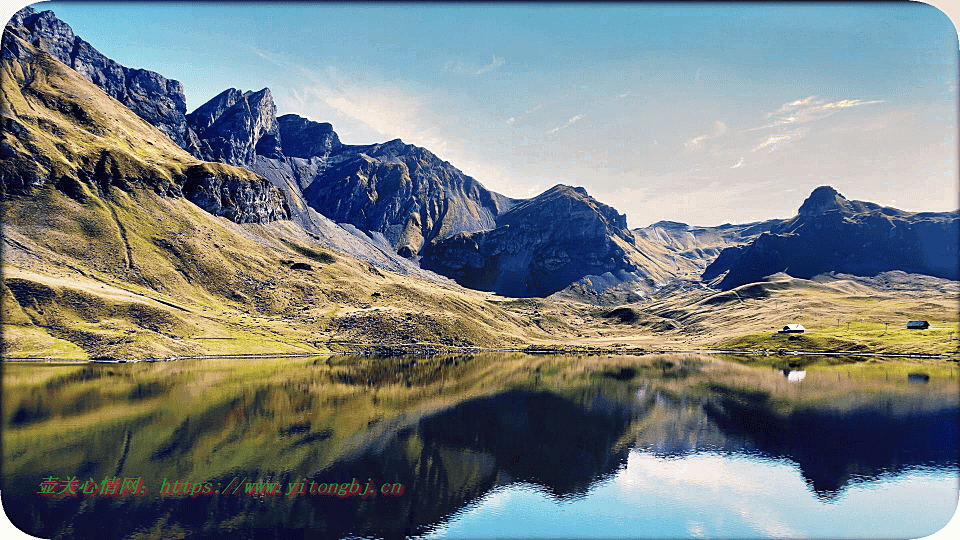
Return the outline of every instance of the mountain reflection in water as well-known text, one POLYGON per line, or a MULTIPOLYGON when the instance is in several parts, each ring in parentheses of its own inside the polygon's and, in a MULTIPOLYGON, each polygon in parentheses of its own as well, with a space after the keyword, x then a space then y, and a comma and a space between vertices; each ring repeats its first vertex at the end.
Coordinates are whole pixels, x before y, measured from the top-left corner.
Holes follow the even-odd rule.
MULTIPOLYGON (((442 533, 464 515, 480 512, 503 490, 535 488, 547 505, 592 504, 617 508, 616 492, 605 488, 648 460, 719 456, 754 458, 797 470, 815 498, 829 505, 854 486, 921 472, 939 479, 956 478, 958 463, 958 375, 949 367, 922 368, 929 378, 923 385, 909 383, 907 373, 919 368, 895 364, 807 365, 803 379, 790 379, 773 367, 751 367, 704 355, 656 355, 635 357, 553 356, 494 353, 429 359, 328 357, 314 359, 208 360, 160 364, 88 365, 5 364, 3 378, 3 501, 12 522, 35 536, 118 538, 297 536, 332 538, 351 536, 399 537, 442 533), (141 477, 151 491, 143 497, 47 498, 37 494, 39 483, 48 476, 67 478, 141 477), (163 497, 158 494, 164 479, 227 485, 241 480, 279 482, 284 495, 163 497), (349 482, 402 483, 403 495, 369 497, 285 496, 293 482, 349 482)), ((675 529, 661 517, 648 528, 612 530, 613 537, 663 536, 675 529)), ((475 536, 520 535, 522 516, 511 530, 475 530, 475 536)), ((590 524, 586 522, 565 535, 589 536, 590 524)), ((711 512, 706 495, 697 512, 711 512)), ((762 527, 735 530, 765 535, 762 527)), ((856 535, 857 531, 836 530, 828 535, 856 535)), ((767 487, 769 497, 778 497, 777 487, 767 487)), ((888 513, 901 511, 892 500, 888 513)))

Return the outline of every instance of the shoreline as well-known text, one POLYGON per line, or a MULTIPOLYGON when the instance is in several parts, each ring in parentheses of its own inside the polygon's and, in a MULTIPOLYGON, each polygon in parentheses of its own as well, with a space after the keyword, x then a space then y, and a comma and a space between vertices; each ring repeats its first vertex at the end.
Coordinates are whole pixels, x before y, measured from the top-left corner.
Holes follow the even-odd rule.
POLYGON ((50 363, 88 363, 109 364, 170 362, 179 360, 236 358, 241 359, 272 358, 298 358, 324 356, 349 356, 383 357, 400 356, 431 357, 445 355, 471 353, 518 352, 533 355, 562 355, 566 354, 611 355, 688 354, 723 354, 766 357, 815 356, 914 359, 939 359, 960 363, 960 355, 942 354, 862 352, 799 350, 780 349, 776 351, 741 349, 660 349, 597 347, 583 346, 530 346, 523 348, 482 348, 478 347, 442 348, 425 345, 370 345, 351 351, 297 353, 275 353, 173 356, 162 358, 126 359, 102 358, 90 359, 38 357, 22 357, 0 358, 0 362, 23 363, 37 362, 50 363))

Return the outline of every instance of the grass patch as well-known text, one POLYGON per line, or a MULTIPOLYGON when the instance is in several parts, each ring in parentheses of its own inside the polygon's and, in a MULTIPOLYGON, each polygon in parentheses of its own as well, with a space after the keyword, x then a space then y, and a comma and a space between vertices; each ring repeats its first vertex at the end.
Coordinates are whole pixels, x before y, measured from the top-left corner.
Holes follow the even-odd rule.
POLYGON ((325 252, 300 245, 294 242, 284 239, 283 243, 291 249, 301 255, 308 258, 321 263, 330 264, 336 262, 336 259, 331 255, 325 252))
POLYGON ((809 333, 800 334, 756 333, 729 340, 721 344, 722 348, 753 350, 762 350, 775 351, 780 349, 789 350, 807 350, 829 352, 862 352, 867 350, 867 346, 859 342, 826 335, 809 333))

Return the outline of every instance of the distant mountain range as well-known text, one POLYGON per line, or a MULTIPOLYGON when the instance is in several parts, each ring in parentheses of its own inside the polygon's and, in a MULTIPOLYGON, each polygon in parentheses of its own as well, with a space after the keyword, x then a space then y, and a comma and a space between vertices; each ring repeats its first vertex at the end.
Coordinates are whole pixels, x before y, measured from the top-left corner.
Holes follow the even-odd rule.
POLYGON ((599 290, 623 284, 648 293, 672 279, 702 280, 726 289, 781 271, 802 278, 830 271, 870 274, 893 269, 958 279, 958 213, 912 213, 847 199, 828 186, 816 189, 793 219, 714 227, 693 227, 669 221, 630 231, 624 215, 589 196, 584 189, 559 185, 529 200, 512 199, 492 191, 426 149, 395 140, 375 145, 344 145, 330 124, 278 113, 269 88, 254 92, 228 89, 188 114, 182 84, 150 71, 125 67, 99 53, 51 12, 24 8, 13 17, 4 34, 5 79, 52 109, 70 113, 81 125, 88 118, 115 118, 111 108, 123 105, 160 131, 132 127, 128 138, 92 148, 74 143, 86 136, 50 120, 33 119, 14 97, 3 106, 4 142, 1 164, 3 194, 29 194, 31 187, 48 183, 76 198, 103 182, 121 186, 139 182, 171 196, 183 196, 209 212, 241 223, 291 220, 323 244, 399 273, 430 276, 433 271, 468 287, 513 296, 545 296, 579 283, 599 290), (35 51, 44 50, 117 102, 76 100, 67 88, 26 83, 51 72, 64 81, 72 78, 35 51), (159 169, 139 164, 154 149, 164 150, 153 157, 159 169))
POLYGON ((955 280, 960 279, 958 244, 960 240, 960 219, 957 212, 931 213, 912 213, 867 202, 848 200, 830 186, 820 186, 802 204, 794 218, 783 221, 746 244, 725 249, 705 271, 702 278, 707 281, 721 277, 718 286, 727 289, 759 280, 768 275, 783 272, 795 277, 808 278, 831 271, 862 275, 872 275, 891 270, 930 275, 955 280))

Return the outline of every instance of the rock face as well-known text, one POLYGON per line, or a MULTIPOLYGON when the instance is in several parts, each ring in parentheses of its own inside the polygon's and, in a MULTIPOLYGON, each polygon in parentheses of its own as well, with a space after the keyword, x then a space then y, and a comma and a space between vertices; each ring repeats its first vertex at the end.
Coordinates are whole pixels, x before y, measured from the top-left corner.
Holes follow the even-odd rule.
POLYGON ((831 187, 821 186, 816 189, 801 206, 796 217, 783 222, 746 245, 727 249, 704 271, 703 280, 715 279, 726 272, 719 284, 721 288, 727 289, 759 280, 768 275, 783 272, 795 277, 805 278, 831 271, 868 276, 893 270, 930 275, 954 280, 960 278, 958 266, 958 244, 960 240, 960 215, 956 212, 932 213, 912 213, 868 202, 848 200, 831 187))
POLYGON ((382 233, 402 257, 415 257, 427 243, 435 239, 444 238, 460 232, 472 232, 494 228, 496 217, 512 204, 512 200, 484 188, 481 184, 425 149, 403 143, 398 139, 383 144, 364 146, 341 146, 329 156, 329 166, 322 169, 304 189, 304 196, 312 208, 338 222, 349 223, 360 229, 382 233))
POLYGON ((510 199, 486 189, 478 182, 427 150, 395 140, 383 144, 354 146, 342 144, 330 124, 311 121, 293 114, 276 117, 276 109, 269 90, 243 93, 230 88, 186 116, 190 127, 197 135, 199 142, 197 155, 203 159, 239 165, 264 175, 285 192, 295 221, 308 230, 315 226, 301 202, 336 222, 354 226, 360 230, 383 236, 395 252, 414 260, 427 242, 465 231, 470 232, 493 228, 496 217, 512 204, 510 199))
POLYGON ((152 71, 128 68, 106 57, 90 44, 74 34, 70 26, 56 17, 52 11, 37 12, 31 8, 25 7, 16 13, 6 28, 37 48, 45 51, 75 70, 110 96, 124 104, 139 116, 162 131, 182 148, 192 151, 197 139, 188 127, 185 115, 187 108, 182 84, 175 80, 169 80, 152 71))
POLYGON ((269 222, 287 218, 289 213, 282 195, 267 182, 251 182, 246 178, 204 165, 196 165, 187 168, 182 190, 185 197, 211 214, 225 217, 237 223, 258 223, 269 222))
POLYGON ((282 149, 285 156, 308 159, 315 157, 328 158, 331 153, 340 149, 342 145, 331 124, 311 121, 293 114, 288 114, 278 118, 280 134, 283 145, 282 149))
POLYGON ((269 89, 265 88, 257 92, 250 91, 243 93, 235 89, 226 90, 187 116, 188 123, 199 139, 199 148, 194 154, 207 161, 217 161, 241 166, 254 162, 257 155, 282 160, 283 154, 280 143, 280 130, 276 115, 276 107, 269 89))
POLYGON ((518 297, 547 296, 589 275, 600 276, 609 273, 623 281, 649 275, 623 215, 590 197, 584 189, 558 185, 538 196, 521 202, 497 218, 494 230, 471 233, 464 233, 436 241, 425 248, 421 262, 423 267, 453 278, 463 286, 518 297))

